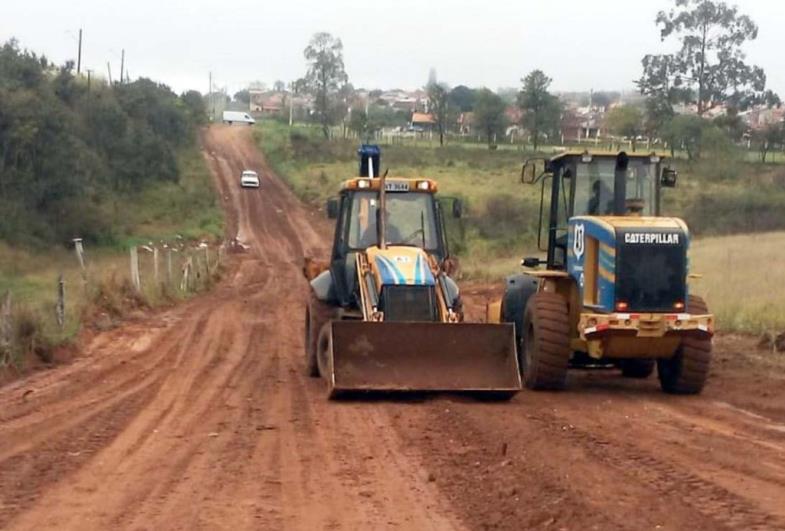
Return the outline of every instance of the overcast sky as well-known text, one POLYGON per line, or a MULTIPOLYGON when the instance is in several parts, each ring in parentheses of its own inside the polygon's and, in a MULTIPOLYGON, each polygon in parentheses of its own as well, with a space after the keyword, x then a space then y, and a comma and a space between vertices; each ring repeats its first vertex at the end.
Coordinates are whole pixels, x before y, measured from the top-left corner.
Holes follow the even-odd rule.
MULTIPOLYGON (((302 76, 306 66, 301 52, 314 32, 327 31, 343 39, 346 70, 355 88, 419 88, 426 83, 430 67, 435 68, 440 82, 492 88, 518 86, 520 78, 534 68, 542 68, 553 80, 554 90, 631 89, 639 74, 642 55, 667 51, 668 46, 660 43, 654 20, 658 10, 669 7, 673 0, 546 0, 542 1, 462 0, 279 0, 182 1, 152 0, 0 0, 0 40, 16 37, 22 45, 59 62, 76 57, 78 28, 84 28, 83 66, 105 74, 107 61, 111 61, 113 77, 118 77, 121 49, 126 49, 127 66, 132 77, 145 76, 167 83, 179 92, 192 87, 205 93, 208 86, 208 72, 212 70, 216 85, 234 92, 254 80, 287 82, 302 76)), ((765 68, 770 88, 785 96, 785 3, 781 0, 739 0, 734 2, 760 26, 759 38, 746 46, 749 61, 765 68)))

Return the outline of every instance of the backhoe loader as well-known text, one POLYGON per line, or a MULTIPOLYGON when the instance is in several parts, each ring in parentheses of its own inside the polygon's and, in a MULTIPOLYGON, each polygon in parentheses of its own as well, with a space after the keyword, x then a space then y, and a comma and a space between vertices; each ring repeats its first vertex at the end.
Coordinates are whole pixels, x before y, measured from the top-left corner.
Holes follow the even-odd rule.
MULTIPOLYGON (((441 202, 436 199, 437 183, 432 180, 376 177, 381 159, 378 146, 364 145, 360 149, 360 176, 343 182, 338 198, 327 202, 327 215, 337 221, 330 260, 321 265, 307 258, 304 270, 311 287, 305 318, 305 343, 307 371, 313 377, 321 376, 327 383, 328 394, 331 398, 350 391, 467 391, 505 400, 522 388, 515 349, 513 324, 464 323, 459 287, 448 275, 452 261, 448 251, 441 202)), ((460 201, 452 202, 452 215, 459 217, 462 209, 460 201)))

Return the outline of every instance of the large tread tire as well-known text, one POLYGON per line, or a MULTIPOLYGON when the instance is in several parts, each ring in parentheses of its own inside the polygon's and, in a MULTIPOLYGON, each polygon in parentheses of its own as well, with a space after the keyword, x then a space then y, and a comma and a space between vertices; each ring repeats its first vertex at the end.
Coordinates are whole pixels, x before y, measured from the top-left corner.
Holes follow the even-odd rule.
MULTIPOLYGON (((700 394, 705 384, 709 373, 712 355, 712 342, 710 338, 701 339, 689 337, 685 337, 675 355, 671 358, 658 360, 658 375, 663 392, 674 394, 700 394)), ((688 302, 690 314, 708 314, 709 310, 704 300, 696 296, 690 296, 688 302)))
POLYGON ((539 291, 528 300, 524 314, 521 344, 521 365, 524 383, 528 389, 543 390, 559 390, 565 388, 569 361, 571 355, 570 342, 569 314, 566 300, 558 294, 539 291))
POLYGON ((330 352, 332 351, 332 331, 331 322, 329 321, 323 324, 319 332, 316 351, 318 367, 320 373, 327 385, 327 390, 328 398, 337 398, 337 394, 334 391, 333 383, 331 375, 332 371, 331 366, 330 352))
POLYGON ((305 338, 306 370, 308 375, 312 377, 319 377, 320 375, 317 358, 317 345, 320 331, 325 323, 331 319, 333 311, 331 307, 327 304, 321 301, 311 291, 306 309, 305 326, 305 338))
POLYGON ((628 378, 643 379, 647 378, 653 374, 656 362, 654 359, 623 359, 619 364, 623 376, 628 378))

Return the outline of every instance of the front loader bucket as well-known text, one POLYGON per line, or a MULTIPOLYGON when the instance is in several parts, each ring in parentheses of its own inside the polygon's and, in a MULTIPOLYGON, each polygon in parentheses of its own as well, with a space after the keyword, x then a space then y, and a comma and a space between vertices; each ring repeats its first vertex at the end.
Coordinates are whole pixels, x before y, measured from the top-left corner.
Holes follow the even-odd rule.
POLYGON ((517 360, 513 325, 507 324, 404 322, 371 322, 346 320, 332 322, 331 374, 327 375, 332 396, 344 391, 455 391, 488 392, 504 395, 514 393, 522 388, 517 360))

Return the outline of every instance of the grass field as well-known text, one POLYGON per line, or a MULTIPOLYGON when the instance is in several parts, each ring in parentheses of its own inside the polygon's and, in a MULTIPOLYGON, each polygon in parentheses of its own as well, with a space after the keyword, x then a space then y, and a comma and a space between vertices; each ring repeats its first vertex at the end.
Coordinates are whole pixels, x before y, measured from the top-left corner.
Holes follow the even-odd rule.
POLYGON ((703 239, 695 242, 692 247, 691 258, 691 271, 703 275, 702 279, 693 282, 692 290, 697 294, 704 295, 712 310, 717 316, 720 327, 724 330, 733 330, 757 333, 768 330, 785 331, 785 268, 781 267, 785 254, 785 231, 770 233, 748 234, 703 239))

